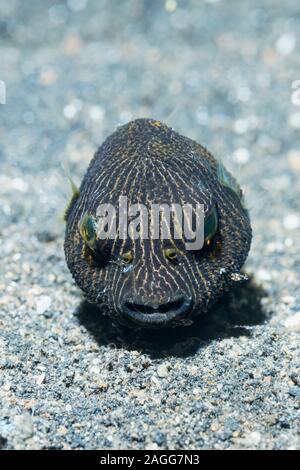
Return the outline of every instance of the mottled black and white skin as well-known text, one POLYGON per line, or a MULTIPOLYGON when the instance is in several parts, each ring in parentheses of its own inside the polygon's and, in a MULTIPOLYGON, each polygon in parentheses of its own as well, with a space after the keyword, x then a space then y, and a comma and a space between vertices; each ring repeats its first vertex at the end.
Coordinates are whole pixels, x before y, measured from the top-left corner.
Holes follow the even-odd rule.
POLYGON ((203 146, 179 134, 159 121, 148 119, 138 119, 119 128, 105 140, 94 156, 84 177, 79 191, 73 198, 66 212, 65 253, 68 266, 76 282, 90 302, 97 304, 103 312, 121 324, 137 328, 148 327, 155 328, 190 324, 195 317, 207 311, 222 294, 241 279, 240 270, 249 252, 251 241, 251 228, 248 213, 244 206, 241 190, 234 179, 203 146), (92 249, 80 230, 80 223, 86 215, 96 217, 97 206, 102 203, 110 203, 117 206, 120 195, 127 196, 129 204, 142 203, 149 207, 151 203, 177 203, 204 204, 206 221, 214 209, 217 214, 217 226, 200 251, 186 250, 184 240, 120 240, 95 240, 92 249))

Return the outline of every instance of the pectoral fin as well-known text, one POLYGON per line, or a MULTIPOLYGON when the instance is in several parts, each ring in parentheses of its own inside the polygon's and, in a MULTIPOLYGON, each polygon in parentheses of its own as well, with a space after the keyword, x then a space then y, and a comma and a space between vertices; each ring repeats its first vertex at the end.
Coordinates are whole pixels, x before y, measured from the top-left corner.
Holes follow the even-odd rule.
POLYGON ((72 210, 73 205, 78 198, 80 194, 80 192, 76 185, 75 184, 72 179, 68 174, 67 176, 70 182, 71 188, 72 193, 70 198, 66 206, 63 217, 65 222, 67 221, 71 208, 72 210))

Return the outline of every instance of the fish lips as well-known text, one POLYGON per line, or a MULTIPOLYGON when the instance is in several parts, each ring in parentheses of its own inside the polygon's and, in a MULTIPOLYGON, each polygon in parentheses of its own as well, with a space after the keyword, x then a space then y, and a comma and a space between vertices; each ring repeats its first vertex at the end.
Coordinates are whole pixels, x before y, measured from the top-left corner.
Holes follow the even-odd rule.
POLYGON ((166 303, 156 305, 152 303, 140 303, 136 301, 131 301, 127 300, 122 302, 120 309, 122 318, 128 326, 133 326, 143 328, 162 328, 173 324, 175 325, 185 318, 191 312, 193 303, 192 298, 187 296, 180 296, 166 303))

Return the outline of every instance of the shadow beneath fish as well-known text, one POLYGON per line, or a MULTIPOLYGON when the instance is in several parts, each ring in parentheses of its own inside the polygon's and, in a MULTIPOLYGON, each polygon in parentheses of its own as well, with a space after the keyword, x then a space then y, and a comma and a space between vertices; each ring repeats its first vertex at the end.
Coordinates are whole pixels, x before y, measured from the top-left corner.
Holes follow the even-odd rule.
POLYGON ((199 348, 203 347, 213 340, 220 340, 226 338, 244 336, 251 336, 253 327, 264 323, 270 315, 263 310, 262 299, 266 294, 262 288, 256 285, 252 278, 234 290, 224 295, 222 299, 204 315, 197 318, 191 326, 156 330, 131 330, 124 327, 114 325, 111 319, 101 314, 99 309, 85 300, 81 302, 76 312, 79 321, 89 332, 100 345, 112 345, 116 348, 121 348, 131 350, 137 350, 148 355, 153 358, 158 358, 174 356, 185 357, 195 354, 199 348))

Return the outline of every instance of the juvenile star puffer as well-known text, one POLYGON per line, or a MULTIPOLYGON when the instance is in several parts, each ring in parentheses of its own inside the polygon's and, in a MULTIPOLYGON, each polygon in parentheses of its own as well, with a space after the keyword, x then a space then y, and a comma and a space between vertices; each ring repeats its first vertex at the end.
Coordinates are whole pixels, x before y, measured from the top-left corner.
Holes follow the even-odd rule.
POLYGON ((179 134, 159 121, 148 119, 138 119, 119 128, 105 140, 94 156, 84 177, 79 190, 75 192, 66 212, 65 253, 67 264, 76 282, 90 302, 96 303, 104 314, 108 314, 121 324, 136 328, 149 327, 155 328, 190 324, 195 317, 207 311, 220 296, 243 277, 239 274, 250 248, 252 234, 248 212, 245 208, 241 190, 234 178, 204 147, 192 140, 179 134), (144 204, 148 209, 153 204, 190 204, 194 207, 198 203, 204 207, 204 244, 199 250, 187 250, 184 239, 129 238, 100 239, 98 235, 98 206, 109 203, 118 209, 119 197, 128 197, 128 204, 144 204))

